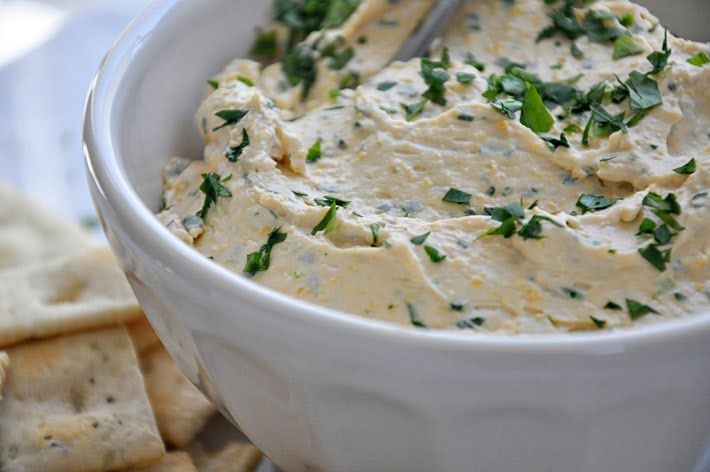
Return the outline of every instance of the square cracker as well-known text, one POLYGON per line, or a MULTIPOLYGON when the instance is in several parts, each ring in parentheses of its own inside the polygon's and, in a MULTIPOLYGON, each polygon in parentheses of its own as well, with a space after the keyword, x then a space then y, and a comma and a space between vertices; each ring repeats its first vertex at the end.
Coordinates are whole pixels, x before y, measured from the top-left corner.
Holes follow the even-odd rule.
POLYGON ((161 345, 161 341, 153 329, 151 325, 145 316, 143 316, 138 319, 127 324, 126 327, 133 341, 134 347, 140 356, 155 347, 161 345))
POLYGON ((201 444, 197 442, 190 445, 188 450, 197 468, 200 472, 251 472, 258 466, 262 458, 262 454, 255 446, 248 442, 233 441, 216 451, 210 451, 201 444))
POLYGON ((180 448, 186 446, 204 426, 216 410, 206 397, 195 387, 183 373, 164 347, 160 346, 151 350, 142 357, 141 362, 147 391, 155 413, 157 423, 162 436, 169 444, 180 448))
POLYGON ((36 204, 23 196, 6 184, 0 182, 0 270, 30 264, 65 255, 76 255, 96 246, 96 242, 86 233, 77 226, 70 223, 41 208, 36 204))
POLYGON ((124 327, 88 332, 25 344, 8 350, 11 366, 0 411, 0 471, 84 472, 105 471, 149 465, 159 460, 165 452, 145 390, 134 349, 124 327))
POLYGON ((125 472, 198 472, 198 470, 193 463, 188 453, 181 451, 168 452, 158 463, 146 467, 135 469, 130 469, 125 472))
POLYGON ((0 272, 0 346, 32 338, 41 338, 63 333, 131 320, 140 316, 142 312, 125 278, 108 249, 97 249, 83 254, 17 268, 0 272))

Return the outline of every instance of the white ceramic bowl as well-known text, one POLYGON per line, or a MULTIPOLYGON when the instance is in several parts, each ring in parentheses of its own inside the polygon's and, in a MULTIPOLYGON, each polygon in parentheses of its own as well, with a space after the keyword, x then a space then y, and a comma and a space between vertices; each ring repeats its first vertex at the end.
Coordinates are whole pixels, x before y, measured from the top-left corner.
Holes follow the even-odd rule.
POLYGON ((91 190, 110 243, 149 318, 188 376, 278 465, 288 471, 574 471, 669 472, 710 470, 710 316, 625 332, 568 336, 504 337, 410 330, 329 310, 280 295, 216 265, 172 236, 153 216, 161 196, 160 168, 169 155, 200 156, 200 142, 191 122, 206 80, 231 58, 247 52, 256 25, 268 21, 269 0, 157 0, 130 26, 104 61, 88 99, 85 127, 85 148, 91 190))

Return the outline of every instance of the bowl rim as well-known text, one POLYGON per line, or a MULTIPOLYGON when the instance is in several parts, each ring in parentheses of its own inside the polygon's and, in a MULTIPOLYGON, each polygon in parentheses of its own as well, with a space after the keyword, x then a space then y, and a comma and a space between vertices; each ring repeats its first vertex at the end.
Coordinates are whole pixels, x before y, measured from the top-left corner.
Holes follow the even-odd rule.
POLYGON ((180 240, 162 225, 138 195, 121 167, 117 150, 112 146, 111 117, 118 88, 126 71, 130 69, 132 56, 150 37, 150 32, 160 27, 160 19, 187 1, 182 0, 152 0, 124 30, 103 59, 91 83, 85 105, 84 118, 83 148, 88 179, 92 180, 99 194, 107 203, 122 225, 131 228, 130 234, 152 253, 161 264, 177 271, 184 269, 191 272, 188 278, 210 284, 210 288, 259 307, 274 316, 286 317, 315 328, 327 328, 331 331, 350 336, 360 335, 379 340, 432 349, 477 350, 539 354, 562 353, 599 353, 622 352, 660 342, 674 342, 692 333, 710 337, 710 313, 641 327, 602 332, 519 334, 473 333, 450 330, 423 330, 335 310, 298 299, 261 285, 210 260, 180 240))

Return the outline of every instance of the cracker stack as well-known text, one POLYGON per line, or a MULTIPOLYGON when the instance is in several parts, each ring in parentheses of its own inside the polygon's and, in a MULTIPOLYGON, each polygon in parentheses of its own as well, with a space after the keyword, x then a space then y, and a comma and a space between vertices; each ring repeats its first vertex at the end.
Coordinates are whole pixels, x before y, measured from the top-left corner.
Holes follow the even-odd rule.
POLYGON ((195 438, 216 410, 181 372, 143 315, 124 277, 108 249, 101 248, 83 231, 43 210, 0 182, 0 349, 0 387, 0 469, 4 472, 85 472, 121 470, 154 472, 251 471, 261 461, 261 453, 247 441, 232 441, 219 450, 210 452, 195 438))

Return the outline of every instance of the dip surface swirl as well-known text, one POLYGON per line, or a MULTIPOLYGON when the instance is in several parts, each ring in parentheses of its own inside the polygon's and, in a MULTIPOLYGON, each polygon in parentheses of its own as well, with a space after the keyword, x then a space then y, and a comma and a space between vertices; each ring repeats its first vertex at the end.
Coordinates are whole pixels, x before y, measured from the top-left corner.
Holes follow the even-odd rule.
POLYGON ((260 32, 253 51, 262 60, 237 59, 212 79, 195 120, 205 142, 203 160, 171 159, 164 171, 164 208, 157 217, 180 238, 220 264, 283 293, 338 310, 421 328, 446 328, 505 333, 530 333, 623 328, 700 314, 710 309, 710 47, 671 36, 646 9, 627 1, 466 0, 431 57, 388 63, 433 4, 433 0, 332 0, 316 11, 296 2, 279 2, 278 20, 260 32))

